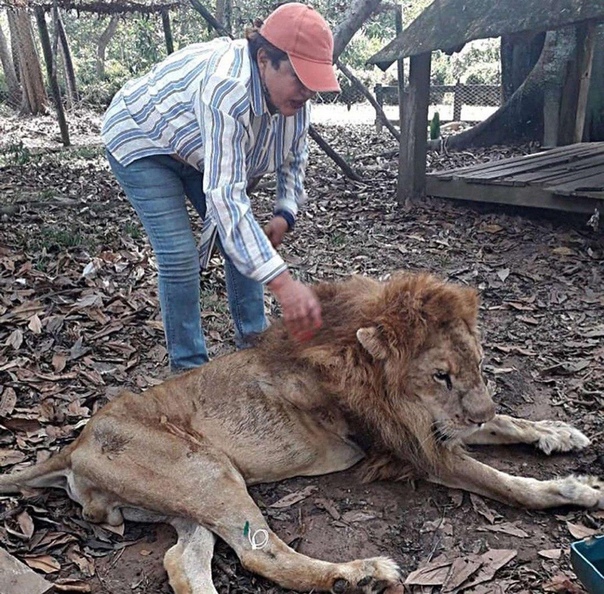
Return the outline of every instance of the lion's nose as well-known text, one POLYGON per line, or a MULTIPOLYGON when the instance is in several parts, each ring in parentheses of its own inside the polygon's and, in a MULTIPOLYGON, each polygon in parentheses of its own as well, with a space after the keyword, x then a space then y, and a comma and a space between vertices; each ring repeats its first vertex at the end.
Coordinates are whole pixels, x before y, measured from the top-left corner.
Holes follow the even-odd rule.
POLYGON ((472 423, 476 425, 481 425, 491 420, 495 415, 495 404, 490 398, 485 402, 480 402, 478 398, 475 398, 465 403, 466 418, 472 423))

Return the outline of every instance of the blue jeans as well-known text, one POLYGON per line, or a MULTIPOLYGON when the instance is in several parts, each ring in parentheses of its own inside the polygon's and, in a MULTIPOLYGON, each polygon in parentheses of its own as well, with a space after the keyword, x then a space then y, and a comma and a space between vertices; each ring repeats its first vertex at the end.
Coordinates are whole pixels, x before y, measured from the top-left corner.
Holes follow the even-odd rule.
MULTIPOLYGON (((196 367, 209 360, 201 323, 199 255, 186 206, 187 197, 201 218, 206 216, 206 203, 202 185, 202 172, 165 154, 142 158, 126 166, 120 165, 108 151, 107 156, 111 169, 138 215, 147 233, 157 261, 160 305, 171 368, 176 371, 196 367)), ((225 259, 225 274, 229 308, 235 325, 235 337, 237 348, 244 348, 254 336, 266 328, 262 285, 240 273, 219 245, 225 259)))

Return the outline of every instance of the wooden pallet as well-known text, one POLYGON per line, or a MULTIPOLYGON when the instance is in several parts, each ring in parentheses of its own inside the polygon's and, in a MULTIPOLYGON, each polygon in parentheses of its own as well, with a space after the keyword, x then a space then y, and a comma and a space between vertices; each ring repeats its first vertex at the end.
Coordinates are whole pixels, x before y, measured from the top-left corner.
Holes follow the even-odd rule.
POLYGON ((553 149, 530 155, 505 159, 458 169, 427 174, 427 194, 432 196, 578 212, 593 213, 595 209, 604 210, 604 142, 577 144, 553 149))

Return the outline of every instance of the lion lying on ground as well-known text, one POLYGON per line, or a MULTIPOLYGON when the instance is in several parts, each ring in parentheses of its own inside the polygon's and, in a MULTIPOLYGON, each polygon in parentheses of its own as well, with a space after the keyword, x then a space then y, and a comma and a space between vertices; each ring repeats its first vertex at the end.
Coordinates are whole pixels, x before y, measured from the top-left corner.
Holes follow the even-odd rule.
POLYGON ((175 594, 215 594, 210 567, 216 534, 233 547, 244 567, 292 590, 342 593, 386 591, 400 584, 397 565, 385 557, 330 564, 293 551, 272 532, 245 486, 303 475, 316 475, 344 470, 363 460, 366 478, 397 479, 416 477, 476 493, 513 505, 536 509, 569 504, 604 509, 604 496, 597 478, 572 476, 545 481, 511 476, 472 459, 463 448, 464 444, 532 443, 546 453, 584 448, 590 441, 568 424, 546 421, 532 422, 495 414, 494 405, 481 376, 482 353, 476 326, 478 299, 474 290, 439 281, 430 275, 402 274, 384 283, 356 276, 341 284, 325 283, 315 287, 323 308, 324 326, 307 344, 290 342, 280 322, 270 328, 255 348, 230 354, 140 394, 123 393, 94 416, 75 442, 47 461, 18 473, 0 477, 0 494, 18 493, 21 488, 61 487, 82 506, 85 519, 117 525, 125 519, 170 522, 176 529, 179 541, 166 553, 164 563, 175 594))

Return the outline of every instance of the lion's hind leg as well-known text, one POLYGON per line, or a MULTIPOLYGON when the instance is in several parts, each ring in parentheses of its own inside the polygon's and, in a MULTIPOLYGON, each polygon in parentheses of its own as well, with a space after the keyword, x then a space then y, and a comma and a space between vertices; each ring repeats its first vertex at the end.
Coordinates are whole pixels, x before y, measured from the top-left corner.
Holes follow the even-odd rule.
MULTIPOLYGON (((375 594, 399 583, 398 569, 393 561, 382 557, 342 563, 331 563, 311 558, 298 553, 289 547, 272 532, 261 512, 248 493, 244 479, 226 454, 203 441, 200 435, 190 435, 184 429, 165 424, 166 429, 152 429, 148 427, 134 431, 132 419, 105 418, 101 426, 97 420, 97 432, 105 440, 91 439, 87 448, 79 448, 72 459, 74 473, 91 482, 109 496, 112 505, 147 509, 172 518, 185 518, 220 537, 235 550, 244 567, 288 588, 300 591, 326 591, 341 594, 375 594), (119 442, 121 447, 108 451, 101 446, 110 438, 112 443, 119 442)), ((176 594, 197 594, 196 590, 186 590, 191 581, 186 550, 181 547, 173 549, 166 559, 171 581, 183 587, 176 594)), ((190 551, 198 549, 210 554, 206 533, 202 530, 196 534, 199 539, 190 551)), ((210 574, 202 572, 204 579, 210 574)))
POLYGON ((174 546, 167 551, 164 557, 164 566, 168 574, 170 585, 176 594, 218 594, 213 584, 211 570, 211 562, 214 549, 215 537, 212 532, 190 520, 179 518, 170 522, 177 531, 178 541, 174 546))
POLYGON ((211 518, 211 524, 205 524, 232 547, 245 568, 277 583, 282 587, 298 591, 319 592, 331 592, 339 594, 376 594, 399 583, 399 571, 395 563, 389 559, 381 557, 357 560, 343 563, 331 563, 312 558, 298 553, 285 544, 270 528, 260 510, 250 496, 242 479, 236 471, 227 468, 214 486, 215 500, 206 502, 210 508, 203 513, 206 519, 211 518))
POLYGON ((462 440, 469 445, 530 444, 549 455, 554 452, 565 452, 583 449, 589 445, 590 441, 582 432, 567 423, 547 420, 541 421, 531 421, 512 417, 505 415, 496 415, 494 419, 486 423, 479 429, 462 440))

